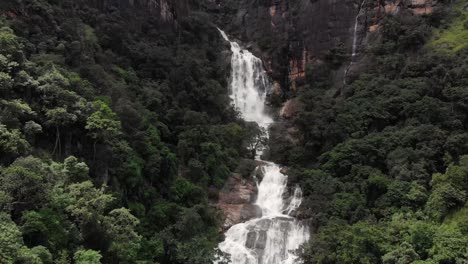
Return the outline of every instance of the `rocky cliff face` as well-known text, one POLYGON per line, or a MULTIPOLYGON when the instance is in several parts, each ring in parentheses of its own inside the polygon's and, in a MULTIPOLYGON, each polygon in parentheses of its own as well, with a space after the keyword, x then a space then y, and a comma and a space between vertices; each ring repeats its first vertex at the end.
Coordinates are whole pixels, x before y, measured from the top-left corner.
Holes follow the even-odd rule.
POLYGON ((354 37, 356 37, 357 53, 361 53, 371 34, 375 34, 379 29, 379 23, 385 15, 401 12, 409 12, 415 15, 431 13, 436 4, 437 0, 300 0, 296 1, 280 0, 265 0, 261 1, 241 0, 229 1, 211 0, 208 9, 214 14, 218 15, 217 24, 228 32, 241 40, 262 59, 272 78, 280 84, 286 95, 288 91, 294 92, 305 78, 307 65, 319 62, 326 59, 330 55, 330 51, 338 51, 343 67, 335 71, 335 79, 337 83, 342 83, 344 69, 348 64, 351 58, 354 37), (355 35, 355 28, 356 16, 358 21, 355 35))
POLYGON ((314 60, 322 58, 330 48, 343 45, 349 48, 351 44, 352 27, 359 3, 352 0, 337 1, 331 0, 303 0, 290 2, 286 0, 252 1, 246 0, 242 1, 221 1, 211 8, 222 14, 219 19, 219 23, 230 33, 247 43, 251 43, 251 49, 263 58, 266 67, 274 78, 285 90, 294 89, 296 83, 305 77, 306 66, 314 60))

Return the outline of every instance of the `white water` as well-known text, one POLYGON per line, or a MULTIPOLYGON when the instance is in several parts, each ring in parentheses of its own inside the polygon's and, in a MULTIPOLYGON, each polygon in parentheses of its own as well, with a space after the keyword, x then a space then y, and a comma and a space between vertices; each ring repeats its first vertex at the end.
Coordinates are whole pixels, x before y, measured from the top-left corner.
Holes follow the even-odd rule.
MULTIPOLYGON (((229 263, 236 264, 287 264, 300 263, 295 253, 299 246, 309 239, 309 231, 307 226, 289 215, 300 206, 302 199, 302 192, 298 186, 289 200, 284 197, 288 195, 287 184, 288 177, 281 173, 279 165, 271 162, 263 161, 264 165, 257 167, 263 172, 263 178, 258 187, 258 195, 256 203, 261 209, 263 216, 232 226, 225 234, 225 241, 219 244, 219 250, 229 254, 229 263)), ((232 70, 230 87, 231 95, 234 105, 242 114, 245 120, 257 122, 261 127, 266 128, 273 122, 272 118, 265 113, 265 99, 267 90, 270 86, 269 80, 262 66, 262 62, 250 52, 241 48, 236 42, 231 42, 224 32, 220 30, 224 39, 230 42, 232 54, 231 63, 232 70)))
POLYGON ((353 62, 355 55, 356 57, 357 43, 357 34, 359 23, 359 18, 362 10, 365 4, 366 0, 363 0, 359 8, 358 13, 356 16, 355 21, 353 35, 353 42, 352 51, 351 62, 353 62))
POLYGON ((366 2, 366 0, 363 0, 358 10, 358 12, 355 18, 354 29, 353 33, 353 37, 352 52, 351 59, 350 63, 345 70, 343 81, 344 84, 346 84, 346 78, 350 67, 354 64, 354 60, 357 54, 357 45, 358 35, 357 35, 359 23, 359 18, 362 10, 366 2))
MULTIPOLYGON (((265 101, 267 89, 269 85, 269 80, 264 70, 263 71, 262 61, 247 50, 243 50, 236 42, 230 42, 232 54, 231 61, 231 72, 230 95, 236 108, 242 113, 243 117, 246 121, 252 121, 257 123, 262 127, 266 128, 273 120, 265 113, 265 101)), ((223 37, 226 41, 230 41, 224 32, 220 30, 223 37)))

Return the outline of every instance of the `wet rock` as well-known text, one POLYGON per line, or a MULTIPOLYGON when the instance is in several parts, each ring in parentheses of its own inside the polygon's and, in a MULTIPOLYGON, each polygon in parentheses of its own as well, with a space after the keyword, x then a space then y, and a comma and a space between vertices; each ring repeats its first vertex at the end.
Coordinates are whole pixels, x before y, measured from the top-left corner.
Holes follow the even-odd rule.
POLYGON ((242 222, 255 218, 259 217, 262 215, 262 211, 260 207, 254 204, 246 204, 241 208, 240 219, 241 223, 242 222))
POLYGON ((222 204, 218 204, 218 208, 224 212, 225 217, 225 221, 223 225, 223 230, 227 230, 232 226, 239 223, 247 221, 251 219, 256 218, 261 216, 261 209, 257 205, 251 204, 228 204, 224 203, 222 204))
POLYGON ((233 173, 229 178, 220 193, 219 197, 220 201, 229 204, 241 204, 250 203, 255 200, 255 195, 257 191, 255 183, 250 180, 243 178, 239 173, 233 173))
POLYGON ((263 166, 268 164, 268 163, 262 160, 255 160, 256 165, 259 166, 263 166))
POLYGON ((285 175, 289 174, 288 173, 289 168, 285 166, 281 168, 280 172, 285 175))
POLYGON ((261 230, 259 231, 252 231, 247 234, 247 238, 246 245, 247 248, 255 249, 259 249, 261 250, 265 249, 267 237, 267 234, 265 230, 261 230))
POLYGON ((233 173, 228 179, 225 185, 219 194, 219 198, 217 206, 220 210, 222 210, 225 216, 225 221, 223 225, 223 229, 227 229, 231 226, 238 223, 243 222, 256 217, 261 216, 261 211, 259 207, 253 204, 256 198, 257 190, 255 182, 250 178, 244 178, 238 173, 233 173))
POLYGON ((255 246, 256 239, 257 237, 257 233, 253 231, 252 231, 247 234, 246 245, 246 247, 249 248, 253 249, 255 246))

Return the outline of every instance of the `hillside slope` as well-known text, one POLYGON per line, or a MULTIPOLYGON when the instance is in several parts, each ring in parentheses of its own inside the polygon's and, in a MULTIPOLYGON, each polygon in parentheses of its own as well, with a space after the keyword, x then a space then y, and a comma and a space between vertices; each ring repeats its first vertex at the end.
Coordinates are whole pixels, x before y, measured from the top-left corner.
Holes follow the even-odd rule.
POLYGON ((0 259, 6 263, 137 263, 210 263, 220 236, 219 229, 223 219, 208 201, 217 198, 215 194, 246 153, 249 130, 230 105, 225 87, 229 67, 226 58, 224 43, 205 13, 183 1, 11 1, 0 3, 0 111, 0 151, 1 155, 0 198, 1 212, 0 259))
POLYGON ((278 122, 270 130, 270 158, 285 168, 292 186, 298 183, 305 197, 296 217, 310 223, 312 239, 299 251, 305 263, 464 264, 468 258, 468 50, 466 44, 468 28, 467 1, 394 0, 364 1, 301 0, 297 1, 273 0, 205 0, 2 0, 0 4, 0 263, 213 263, 222 234, 225 215, 214 207, 220 195, 232 198, 235 191, 249 196, 241 201, 249 205, 255 194, 252 153, 248 148, 262 140, 262 132, 254 125, 244 122, 230 103, 228 88, 230 51, 215 26, 220 27, 261 58, 274 83, 269 100, 278 122), (246 183, 247 190, 238 187, 246 183))

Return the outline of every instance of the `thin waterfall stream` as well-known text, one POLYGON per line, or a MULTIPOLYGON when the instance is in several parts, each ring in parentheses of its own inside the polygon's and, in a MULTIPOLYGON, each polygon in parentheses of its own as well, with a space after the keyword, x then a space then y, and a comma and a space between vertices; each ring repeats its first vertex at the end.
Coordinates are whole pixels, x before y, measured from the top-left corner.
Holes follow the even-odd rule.
MULTIPOLYGON (((258 186, 258 195, 255 204, 261 208, 262 216, 245 222, 234 225, 226 231, 224 241, 219 244, 219 249, 229 255, 228 263, 237 264, 287 264, 300 263, 295 252, 301 245, 309 239, 309 230, 307 225, 290 215, 300 206, 302 199, 302 190, 297 186, 288 200, 284 197, 289 196, 287 187, 288 177, 282 173, 280 166, 272 162, 261 160, 261 149, 256 159, 263 161, 256 169, 262 170, 263 177, 258 186)), ((241 48, 238 43, 229 40, 228 36, 220 30, 223 37, 226 41, 230 42, 232 54, 231 61, 231 72, 230 95, 235 107, 239 110, 246 121, 255 122, 266 131, 273 120, 265 111, 266 94, 271 85, 268 76, 263 68, 262 61, 247 50, 241 48)), ((222 262, 219 260, 214 263, 222 262)))
POLYGON ((366 2, 366 0, 363 0, 360 5, 358 11, 358 12, 355 18, 354 28, 353 32, 353 36, 352 51, 351 60, 349 64, 346 68, 344 74, 343 80, 343 84, 346 85, 346 79, 348 72, 350 68, 354 63, 354 60, 357 54, 357 41, 358 37, 357 35, 359 24, 359 18, 362 10, 366 2))

